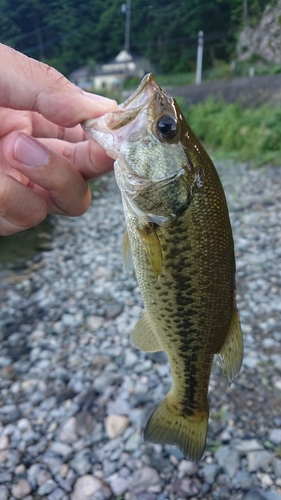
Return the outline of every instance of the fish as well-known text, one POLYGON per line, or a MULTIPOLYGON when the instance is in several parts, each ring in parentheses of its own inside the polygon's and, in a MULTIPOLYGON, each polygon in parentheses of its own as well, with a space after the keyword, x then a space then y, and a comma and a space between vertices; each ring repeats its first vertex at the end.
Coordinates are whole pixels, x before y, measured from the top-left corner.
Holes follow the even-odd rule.
POLYGON ((131 344, 145 352, 165 351, 170 366, 172 383, 169 391, 149 418, 144 431, 144 439, 155 443, 176 445, 186 457, 195 462, 201 460, 206 444, 209 414, 208 389, 213 358, 217 355, 221 369, 230 385, 240 370, 243 357, 243 340, 236 300, 234 243, 226 199, 220 179, 213 163, 186 120, 175 99, 157 85, 154 75, 148 74, 142 80, 135 92, 114 111, 97 118, 84 121, 82 126, 89 136, 98 142, 114 160, 115 177, 121 193, 126 224, 126 229, 123 242, 123 257, 125 271, 133 264, 144 305, 144 309, 131 335, 131 344))

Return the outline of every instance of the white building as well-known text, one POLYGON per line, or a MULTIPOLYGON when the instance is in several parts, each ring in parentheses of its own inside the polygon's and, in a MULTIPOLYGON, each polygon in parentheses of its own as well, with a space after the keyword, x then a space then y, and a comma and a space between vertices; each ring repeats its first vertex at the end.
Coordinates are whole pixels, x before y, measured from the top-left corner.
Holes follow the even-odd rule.
POLYGON ((96 67, 95 72, 91 73, 90 67, 86 66, 80 68, 74 71, 69 75, 69 79, 74 83, 85 90, 93 88, 98 89, 107 89, 120 87, 127 78, 134 77, 141 79, 146 73, 155 71, 154 70, 153 66, 147 58, 141 56, 137 56, 127 52, 126 50, 122 50, 115 58, 108 63, 96 67))

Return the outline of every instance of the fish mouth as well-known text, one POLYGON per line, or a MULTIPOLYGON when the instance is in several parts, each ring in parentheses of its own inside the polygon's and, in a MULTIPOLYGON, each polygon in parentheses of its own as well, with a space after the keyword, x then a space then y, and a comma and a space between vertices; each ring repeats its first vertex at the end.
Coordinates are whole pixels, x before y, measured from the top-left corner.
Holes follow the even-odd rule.
POLYGON ((144 76, 139 86, 131 96, 118 106, 116 111, 107 113, 99 118, 89 119, 80 124, 88 135, 97 141, 113 159, 117 159, 120 150, 120 146, 124 138, 129 136, 131 137, 137 133, 140 134, 142 129, 145 130, 145 122, 146 110, 155 98, 156 92, 160 90, 153 75, 150 73, 144 76), (137 123, 134 119, 138 117, 137 123))

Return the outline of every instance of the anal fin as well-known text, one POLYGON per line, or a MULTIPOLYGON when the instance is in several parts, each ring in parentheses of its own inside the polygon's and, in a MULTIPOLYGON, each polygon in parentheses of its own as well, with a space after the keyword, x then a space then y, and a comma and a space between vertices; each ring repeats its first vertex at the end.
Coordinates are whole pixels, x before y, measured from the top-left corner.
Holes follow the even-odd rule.
POLYGON ((141 317, 135 326, 130 338, 130 341, 133 346, 145 352, 155 352, 164 350, 160 345, 153 331, 153 326, 147 312, 144 310, 141 317))
POLYGON ((235 303, 228 334, 224 343, 221 349, 217 354, 220 365, 223 372, 229 384, 230 385, 238 374, 241 368, 242 363, 243 359, 243 336, 240 324, 238 311, 235 303))

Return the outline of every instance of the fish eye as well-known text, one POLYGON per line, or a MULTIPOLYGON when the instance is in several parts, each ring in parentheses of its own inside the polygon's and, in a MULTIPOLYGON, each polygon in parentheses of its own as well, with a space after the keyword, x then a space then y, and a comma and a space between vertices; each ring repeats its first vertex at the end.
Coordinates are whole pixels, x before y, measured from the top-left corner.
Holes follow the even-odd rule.
POLYGON ((156 126, 156 130, 161 139, 171 140, 176 136, 178 128, 177 127, 177 122, 174 117, 170 116, 163 116, 157 121, 156 126))

